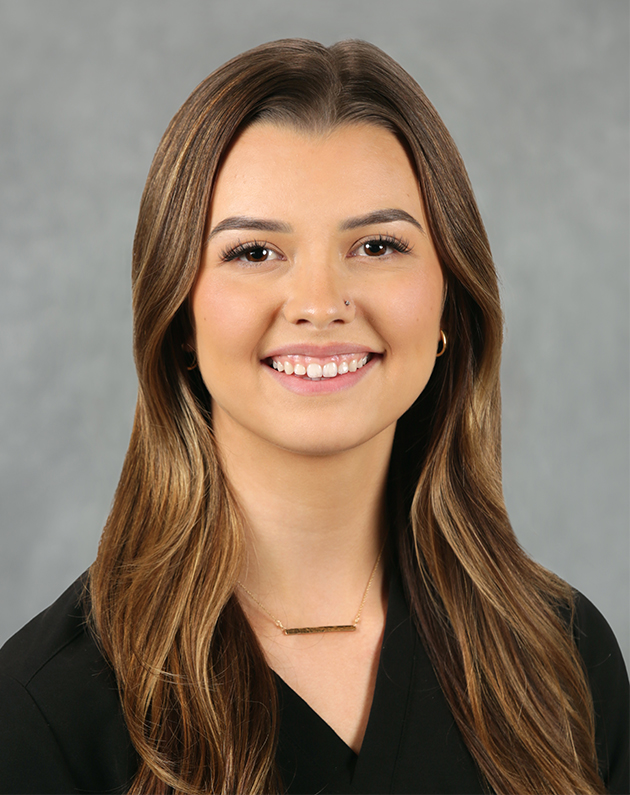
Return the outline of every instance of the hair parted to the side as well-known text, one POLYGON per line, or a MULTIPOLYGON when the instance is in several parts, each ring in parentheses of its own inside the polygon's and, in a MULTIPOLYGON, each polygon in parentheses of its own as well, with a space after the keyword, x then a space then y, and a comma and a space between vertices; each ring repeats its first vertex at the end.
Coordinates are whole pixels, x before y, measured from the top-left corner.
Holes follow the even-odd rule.
POLYGON ((261 119, 319 133, 343 124, 370 123, 389 128, 406 145, 416 169, 429 227, 448 284, 443 323, 449 342, 447 355, 438 359, 428 386, 398 424, 390 468, 389 513, 406 592, 416 622, 463 737, 489 787, 498 793, 593 793, 605 790, 596 768, 591 698, 566 618, 571 615, 572 596, 568 586, 529 559, 515 540, 504 506, 501 483, 499 374, 502 322, 497 281, 486 236, 460 155, 439 117, 417 84, 399 65, 372 44, 346 40, 328 48, 304 39, 268 43, 234 58, 201 83, 173 118, 156 153, 143 195, 133 251, 134 346, 139 385, 137 409, 129 449, 90 579, 93 621, 100 643, 118 678, 126 722, 141 762, 130 793, 251 793, 281 790, 274 763, 278 727, 275 686, 263 655, 234 595, 243 549, 241 514, 221 469, 212 431, 208 396, 197 371, 187 371, 183 346, 191 334, 186 303, 198 271, 212 186, 222 157, 240 129, 261 119))

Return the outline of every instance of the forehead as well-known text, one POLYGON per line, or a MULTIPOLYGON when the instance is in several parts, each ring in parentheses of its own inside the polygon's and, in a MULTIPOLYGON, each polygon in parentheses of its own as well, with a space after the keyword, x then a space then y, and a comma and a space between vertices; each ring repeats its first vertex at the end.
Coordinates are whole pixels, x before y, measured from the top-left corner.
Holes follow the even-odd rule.
POLYGON ((417 179, 406 150, 392 133, 380 126, 365 124, 346 125, 323 134, 306 132, 287 126, 260 122, 245 129, 233 143, 225 158, 216 178, 210 210, 210 222, 214 223, 226 215, 272 212, 292 215, 309 208, 321 214, 324 208, 354 215, 381 207, 397 206, 402 203, 414 205, 416 213, 421 203, 417 179))

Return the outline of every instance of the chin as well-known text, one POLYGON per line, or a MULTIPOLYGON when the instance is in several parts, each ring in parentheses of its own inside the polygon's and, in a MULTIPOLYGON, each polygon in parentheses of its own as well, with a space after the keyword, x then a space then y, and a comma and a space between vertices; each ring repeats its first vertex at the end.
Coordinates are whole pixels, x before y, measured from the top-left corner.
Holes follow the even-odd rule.
POLYGON ((290 453, 305 457, 323 458, 343 454, 349 450, 359 446, 358 444, 348 445, 341 443, 330 444, 319 441, 311 444, 307 442, 301 441, 300 445, 292 444, 279 444, 278 447, 290 453))
POLYGON ((381 427, 377 430, 358 432, 346 427, 342 430, 337 430, 327 425, 327 433, 322 433, 318 428, 316 432, 305 432, 301 430, 290 437, 287 435, 271 440, 275 445, 284 450, 301 456, 326 457, 340 455, 360 447, 374 440, 391 429, 392 440, 395 423, 391 426, 381 427))

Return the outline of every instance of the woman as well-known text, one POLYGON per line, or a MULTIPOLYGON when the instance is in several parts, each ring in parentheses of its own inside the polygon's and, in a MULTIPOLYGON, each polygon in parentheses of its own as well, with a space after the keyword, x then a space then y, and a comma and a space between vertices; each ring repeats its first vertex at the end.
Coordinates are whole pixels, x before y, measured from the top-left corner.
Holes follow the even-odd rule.
POLYGON ((3 791, 256 792, 447 792, 586 793, 627 791, 628 714, 627 677, 616 642, 596 608, 522 553, 510 527, 501 491, 499 374, 502 316, 488 243, 461 160, 444 126, 418 86, 398 65, 372 45, 350 41, 329 47, 291 39, 264 45, 227 63, 196 89, 171 122, 155 157, 143 196, 133 253, 133 288, 139 397, 131 443, 96 561, 89 574, 9 642, 3 652, 3 791))

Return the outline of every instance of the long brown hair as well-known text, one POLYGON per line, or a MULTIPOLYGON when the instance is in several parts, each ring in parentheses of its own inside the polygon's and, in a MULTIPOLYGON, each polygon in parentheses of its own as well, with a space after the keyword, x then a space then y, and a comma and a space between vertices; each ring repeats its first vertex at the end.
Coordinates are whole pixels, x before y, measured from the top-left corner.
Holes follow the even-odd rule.
POLYGON ((201 83, 174 117, 159 146, 144 190, 133 251, 134 346, 139 385, 135 422, 120 481, 91 574, 92 613, 96 634, 118 678, 126 724, 141 761, 131 792, 267 792, 282 789, 274 766, 278 725, 275 686, 259 646, 233 594, 244 548, 239 510, 222 471, 212 432, 209 397, 197 371, 188 371, 183 346, 191 331, 186 302, 198 271, 213 180, 229 144, 243 127, 262 119, 318 132, 351 123, 371 123, 390 129, 404 143, 415 165, 430 230, 448 284, 443 323, 448 335, 448 352, 439 359, 425 391, 398 423, 390 467, 389 508, 406 593, 415 620, 462 735, 487 785, 498 793, 595 793, 605 789, 597 772, 591 700, 570 627, 572 597, 568 586, 528 558, 516 541, 505 510, 501 485, 499 372, 503 324, 496 277, 486 236, 460 156, 441 120, 415 81, 380 49, 361 41, 345 41, 328 48, 306 40, 286 40, 263 45, 230 61, 201 83))

